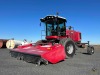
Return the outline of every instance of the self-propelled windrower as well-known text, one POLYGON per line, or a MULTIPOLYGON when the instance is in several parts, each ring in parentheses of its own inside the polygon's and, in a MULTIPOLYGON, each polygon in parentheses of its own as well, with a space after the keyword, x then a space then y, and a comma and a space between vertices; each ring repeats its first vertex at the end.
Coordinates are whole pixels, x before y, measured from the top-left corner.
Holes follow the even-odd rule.
POLYGON ((50 15, 45 17, 40 19, 40 20, 45 26, 45 40, 40 40, 33 44, 31 44, 33 43, 24 45, 20 46, 16 47, 18 48, 12 49, 10 50, 11 56, 21 60, 23 60, 27 62, 30 62, 35 63, 39 65, 42 63, 47 64, 49 63, 47 62, 54 64, 59 62, 67 58, 72 57, 74 56, 76 51, 78 48, 79 47, 83 48, 84 46, 85 48, 85 44, 87 44, 87 53, 91 55, 94 53, 94 47, 89 45, 89 42, 87 43, 81 43, 81 32, 77 31, 75 31, 73 27, 69 26, 66 26, 67 20, 64 18, 57 15, 50 15))

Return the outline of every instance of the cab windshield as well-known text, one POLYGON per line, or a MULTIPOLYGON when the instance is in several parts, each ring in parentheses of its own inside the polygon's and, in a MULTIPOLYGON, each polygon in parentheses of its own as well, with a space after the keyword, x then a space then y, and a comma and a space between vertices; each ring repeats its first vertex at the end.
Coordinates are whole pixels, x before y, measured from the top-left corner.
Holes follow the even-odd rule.
POLYGON ((46 26, 46 36, 60 36, 65 35, 66 27, 65 28, 65 23, 63 22, 59 24, 56 23, 50 24, 47 23, 46 26))

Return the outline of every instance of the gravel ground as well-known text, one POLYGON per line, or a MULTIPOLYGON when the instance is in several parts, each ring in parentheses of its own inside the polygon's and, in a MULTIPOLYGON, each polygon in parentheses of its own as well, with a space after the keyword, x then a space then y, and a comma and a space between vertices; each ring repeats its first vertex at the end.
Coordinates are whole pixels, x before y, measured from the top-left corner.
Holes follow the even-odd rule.
POLYGON ((36 66, 36 65, 31 63, 27 63, 23 61, 17 60, 16 58, 10 57, 9 52, 9 50, 7 49, 0 49, 0 75, 100 75, 100 49, 95 50, 95 54, 91 55, 87 55, 85 52, 87 51, 82 49, 78 50, 77 50, 76 54, 73 58, 67 59, 66 60, 56 64, 50 64, 45 66, 45 65, 40 66, 36 66))

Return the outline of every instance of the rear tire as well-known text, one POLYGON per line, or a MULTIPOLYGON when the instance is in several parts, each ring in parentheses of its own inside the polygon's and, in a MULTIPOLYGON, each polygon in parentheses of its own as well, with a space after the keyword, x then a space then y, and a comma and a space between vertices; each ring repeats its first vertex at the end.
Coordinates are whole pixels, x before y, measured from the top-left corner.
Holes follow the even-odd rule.
POLYGON ((88 46, 87 49, 87 53, 90 55, 94 54, 94 47, 92 46, 88 46))
POLYGON ((73 57, 75 54, 76 49, 75 46, 74 42, 69 38, 67 38, 60 40, 60 42, 59 43, 63 45, 65 49, 66 55, 68 57, 73 57))

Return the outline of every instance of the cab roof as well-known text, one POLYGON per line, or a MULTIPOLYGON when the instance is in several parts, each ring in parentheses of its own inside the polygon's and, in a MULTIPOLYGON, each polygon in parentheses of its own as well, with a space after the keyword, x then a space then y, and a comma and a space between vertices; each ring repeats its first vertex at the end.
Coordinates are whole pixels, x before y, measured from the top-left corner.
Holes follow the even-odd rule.
POLYGON ((55 22, 60 23, 58 24, 65 22, 67 22, 66 18, 59 16, 53 15, 49 15, 45 17, 40 19, 41 22, 45 22, 51 24, 55 22))

